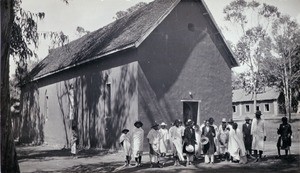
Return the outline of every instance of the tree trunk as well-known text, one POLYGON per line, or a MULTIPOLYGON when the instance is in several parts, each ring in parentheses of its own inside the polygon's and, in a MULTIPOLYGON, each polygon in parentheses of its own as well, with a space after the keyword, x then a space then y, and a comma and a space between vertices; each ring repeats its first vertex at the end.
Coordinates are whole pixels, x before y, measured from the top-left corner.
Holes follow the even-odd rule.
POLYGON ((10 107, 9 80, 9 51, 11 31, 14 18, 13 5, 13 0, 1 0, 1 59, 1 63, 0 61, 1 67, 1 101, 0 99, 1 107, 1 172, 3 173, 10 172, 8 173, 15 172, 20 172, 14 143, 12 131, 12 127, 10 111, 10 107))
POLYGON ((256 113, 257 101, 257 93, 256 88, 253 92, 254 98, 254 102, 253 107, 254 113, 256 113))
POLYGON ((285 58, 284 61, 285 59, 284 64, 284 80, 283 85, 284 85, 283 87, 284 91, 285 109, 285 113, 286 117, 288 114, 289 120, 290 121, 291 121, 290 112, 290 105, 289 100, 290 102, 289 95, 289 79, 287 65, 286 61, 286 57, 283 58, 285 58))
POLYGON ((290 80, 291 82, 292 73, 291 58, 292 54, 291 56, 291 52, 289 52, 288 57, 289 67, 289 71, 288 80, 289 78, 288 83, 288 98, 289 100, 288 102, 289 106, 288 104, 289 109, 288 107, 289 113, 288 111, 289 118, 289 122, 291 122, 292 121, 291 114, 292 96, 292 89, 290 84, 291 84, 290 80))

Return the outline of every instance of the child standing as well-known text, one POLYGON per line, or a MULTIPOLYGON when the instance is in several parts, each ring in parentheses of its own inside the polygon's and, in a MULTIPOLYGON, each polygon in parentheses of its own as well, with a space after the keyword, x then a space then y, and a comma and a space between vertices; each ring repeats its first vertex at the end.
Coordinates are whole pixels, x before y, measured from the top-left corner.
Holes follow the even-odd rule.
POLYGON ((77 155, 77 149, 76 151, 77 145, 76 147, 78 138, 77 131, 77 127, 76 125, 72 125, 72 131, 71 146, 71 153, 73 157, 73 158, 77 158, 76 153, 77 155))
POLYGON ((123 131, 122 129, 122 133, 120 137, 120 143, 124 150, 126 156, 125 165, 125 166, 129 166, 130 165, 131 155, 131 150, 130 139, 127 133, 130 131, 128 129, 124 129, 123 131))

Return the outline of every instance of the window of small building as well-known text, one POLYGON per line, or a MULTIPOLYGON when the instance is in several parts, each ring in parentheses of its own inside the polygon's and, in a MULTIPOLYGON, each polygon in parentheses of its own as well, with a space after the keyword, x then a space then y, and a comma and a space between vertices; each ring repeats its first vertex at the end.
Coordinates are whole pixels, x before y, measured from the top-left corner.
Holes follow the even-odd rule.
POLYGON ((250 112, 250 105, 245 105, 246 111, 246 112, 250 112))
POLYGON ((264 110, 265 112, 269 112, 270 110, 270 105, 269 104, 265 104, 264 106, 264 110))
POLYGON ((256 106, 256 111, 259 111, 260 110, 260 106, 256 106))
POLYGON ((234 114, 236 111, 236 106, 232 106, 234 114))

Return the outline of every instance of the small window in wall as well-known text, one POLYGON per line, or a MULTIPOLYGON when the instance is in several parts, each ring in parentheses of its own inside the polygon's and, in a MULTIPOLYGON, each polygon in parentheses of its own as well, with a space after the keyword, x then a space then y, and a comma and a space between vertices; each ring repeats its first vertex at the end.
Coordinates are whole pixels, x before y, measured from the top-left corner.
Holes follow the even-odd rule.
POLYGON ((256 111, 259 111, 260 110, 260 106, 256 106, 256 111))
POLYGON ((250 107, 251 106, 247 105, 244 107, 246 108, 246 112, 250 112, 250 107))
POLYGON ((264 106, 264 110, 265 112, 269 112, 270 110, 270 105, 269 104, 265 104, 264 106))
POLYGON ((232 106, 234 114, 236 111, 236 106, 232 106))

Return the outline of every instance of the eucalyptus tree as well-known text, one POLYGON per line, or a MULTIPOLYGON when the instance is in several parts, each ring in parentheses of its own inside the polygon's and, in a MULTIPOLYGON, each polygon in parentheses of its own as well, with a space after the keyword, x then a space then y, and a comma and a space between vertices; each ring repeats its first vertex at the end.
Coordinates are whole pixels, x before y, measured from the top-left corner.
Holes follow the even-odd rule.
MULTIPOLYGON (((21 0, 1 0, 1 58, 0 62, 1 66, 1 101, 0 99, 1 107, 1 172, 5 173, 8 172, 20 172, 13 138, 10 108, 9 75, 9 61, 12 56, 17 64, 16 74, 20 80, 27 70, 27 60, 32 57, 36 56, 34 48, 38 47, 38 41, 41 34, 37 32, 37 21, 43 19, 46 14, 42 12, 36 13, 32 13, 21 8, 21 0)), ((67 41, 67 37, 62 33, 48 32, 50 33, 41 33, 45 37, 50 37, 55 39, 53 40, 60 40, 55 43, 62 43, 67 41)), ((62 0, 63 2, 68 3, 68 0, 62 0)))
POLYGON ((232 27, 236 29, 235 35, 237 35, 237 41, 232 43, 232 47, 235 54, 241 64, 247 66, 249 70, 244 72, 241 74, 243 87, 250 95, 251 93, 254 102, 253 109, 255 112, 257 103, 257 94, 264 91, 264 87, 266 86, 265 77, 261 71, 261 64, 263 60, 267 57, 271 56, 272 44, 272 39, 269 33, 270 31, 272 22, 280 16, 280 12, 278 11, 277 7, 263 3, 262 5, 259 1, 252 0, 250 1, 242 0, 235 0, 230 3, 222 10, 225 15, 225 21, 229 22, 232 27))

